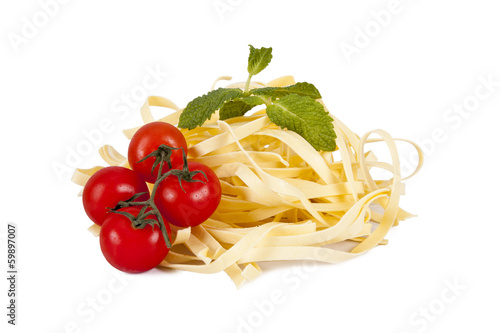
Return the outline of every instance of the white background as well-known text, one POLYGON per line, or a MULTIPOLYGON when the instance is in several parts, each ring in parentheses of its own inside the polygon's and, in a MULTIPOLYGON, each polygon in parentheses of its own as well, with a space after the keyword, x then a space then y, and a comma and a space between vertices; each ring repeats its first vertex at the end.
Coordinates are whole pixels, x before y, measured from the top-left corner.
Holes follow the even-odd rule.
MULTIPOLYGON (((446 332, 497 331, 500 292, 498 266, 500 224, 497 208, 499 182, 497 149, 500 97, 500 22, 494 0, 460 1, 313 1, 215 0, 197 1, 71 1, 27 0, 0 4, 1 40, 0 82, 1 138, 0 189, 2 242, 0 265, 7 276, 5 239, 8 221, 18 224, 18 269, 17 327, 7 325, 7 280, 0 278, 1 331, 16 332, 107 332, 111 331, 228 332, 446 332), (303 263, 265 264, 261 277, 237 290, 225 273, 210 275, 155 270, 145 274, 129 276, 117 273, 102 257, 97 240, 85 229, 90 225, 77 194, 80 188, 69 181, 74 167, 87 168, 102 163, 96 151, 101 144, 111 144, 123 152, 128 143, 121 130, 141 124, 138 110, 142 84, 152 70, 161 72, 157 81, 149 80, 147 94, 166 96, 182 107, 193 98, 208 91, 213 81, 220 75, 232 75, 235 81, 245 81, 248 45, 273 47, 273 61, 256 79, 266 82, 283 75, 294 75, 297 80, 316 84, 330 110, 359 135, 379 127, 398 137, 416 140, 425 150, 425 166, 419 174, 408 181, 402 207, 418 215, 393 229, 388 235, 389 243, 349 262, 336 265, 307 265, 303 263), (75 157, 71 152, 89 142, 84 133, 96 133, 102 121, 109 121, 113 127, 91 144, 92 153, 75 157), (348 48, 357 52, 349 55, 341 50, 348 48)), ((411 150, 401 147, 402 160, 411 161, 411 150)))

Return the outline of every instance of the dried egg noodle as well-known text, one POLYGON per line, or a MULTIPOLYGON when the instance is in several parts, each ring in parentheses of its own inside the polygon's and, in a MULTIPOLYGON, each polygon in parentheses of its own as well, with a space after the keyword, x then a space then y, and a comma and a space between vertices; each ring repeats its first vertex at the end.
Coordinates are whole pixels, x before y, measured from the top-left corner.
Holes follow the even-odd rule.
MULTIPOLYGON (((258 276, 262 272, 257 262, 279 260, 313 260, 331 263, 337 263, 357 256, 380 244, 387 244, 385 237, 391 227, 412 216, 399 207, 399 200, 404 191, 400 170, 400 163, 395 141, 411 143, 419 153, 419 163, 412 176, 422 167, 423 155, 421 149, 411 141, 393 138, 383 130, 371 131, 360 138, 333 115, 337 146, 341 159, 335 161, 333 152, 318 152, 304 139, 294 132, 280 129, 270 121, 262 109, 251 115, 220 121, 217 113, 202 126, 192 130, 182 129, 189 148, 188 156, 190 160, 205 163, 213 169, 220 179, 223 193, 220 205, 212 217, 199 226, 183 229, 174 227, 173 245, 168 255, 160 265, 168 268, 203 273, 226 272, 237 286, 258 276), (390 151, 392 164, 377 161, 373 152, 365 152, 365 144, 383 141, 390 151), (371 168, 381 168, 393 174, 390 180, 374 180, 369 172, 371 168), (370 138, 374 134, 379 138, 370 138)), ((175 111, 160 120, 176 125, 182 110, 171 101, 162 97, 150 96, 140 110, 144 123, 155 121, 150 110, 150 106, 164 107, 175 111)), ((129 166, 126 158, 109 145, 100 149, 101 157, 110 165, 129 166)), ((88 169, 77 169, 72 181, 83 186, 91 175, 102 167, 88 169)), ((294 85, 294 77, 286 76, 265 84, 252 82, 252 87, 294 85)), ((129 140, 139 127, 123 131, 129 140)), ((95 224, 88 229, 98 236, 100 227, 95 224)), ((230 77, 221 77, 213 84, 213 89, 219 80, 230 80, 230 77)), ((229 87, 244 87, 241 83, 229 87)))

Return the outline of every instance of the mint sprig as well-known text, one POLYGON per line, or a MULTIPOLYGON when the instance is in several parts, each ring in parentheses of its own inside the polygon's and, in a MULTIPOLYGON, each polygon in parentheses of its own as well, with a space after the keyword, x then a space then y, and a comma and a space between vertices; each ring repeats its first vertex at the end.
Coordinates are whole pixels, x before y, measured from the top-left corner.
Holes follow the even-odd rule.
POLYGON ((249 74, 244 90, 236 88, 220 88, 210 92, 191 101, 181 113, 178 127, 192 129, 201 125, 213 115, 219 109, 219 118, 223 120, 235 117, 242 116, 256 106, 265 104, 267 114, 270 120, 283 129, 287 129, 296 132, 311 144, 316 150, 333 151, 336 147, 335 141, 336 135, 333 126, 333 120, 320 102, 316 101, 322 96, 314 85, 306 82, 301 82, 285 87, 267 87, 248 90, 253 76, 259 73, 268 66, 272 58, 272 48, 255 48, 251 44, 247 70, 249 74))

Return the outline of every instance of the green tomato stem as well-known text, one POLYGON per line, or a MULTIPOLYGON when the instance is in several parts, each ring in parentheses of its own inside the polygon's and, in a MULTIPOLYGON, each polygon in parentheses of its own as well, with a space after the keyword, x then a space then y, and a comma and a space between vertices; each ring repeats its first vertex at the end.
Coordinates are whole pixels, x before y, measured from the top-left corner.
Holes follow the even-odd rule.
MULTIPOLYGON (((156 166, 158 166, 158 174, 149 199, 145 201, 134 201, 139 195, 136 194, 126 201, 120 201, 117 206, 110 211, 127 216, 133 225, 140 225, 145 222, 148 216, 152 215, 156 216, 164 240, 167 247, 171 248, 172 244, 166 228, 165 222, 154 201, 157 189, 162 180, 166 178, 170 173, 162 174, 163 165, 165 161, 171 168, 171 150, 178 149, 163 145, 158 150, 150 154, 139 162, 143 161, 150 157, 155 157, 156 159, 152 169, 152 173, 156 166), (143 206, 136 218, 130 213, 117 211, 120 208, 131 206, 143 206), (149 206, 152 210, 147 210, 149 206)), ((187 159, 184 157, 184 168, 187 168, 187 159)), ((182 155, 186 156, 184 150, 182 155)))

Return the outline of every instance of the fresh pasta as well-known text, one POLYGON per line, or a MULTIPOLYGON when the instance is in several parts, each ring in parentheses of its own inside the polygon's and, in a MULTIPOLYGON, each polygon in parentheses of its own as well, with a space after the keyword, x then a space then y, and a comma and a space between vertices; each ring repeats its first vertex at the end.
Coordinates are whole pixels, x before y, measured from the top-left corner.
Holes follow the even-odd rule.
MULTIPOLYGON (((404 181, 418 172, 423 162, 423 152, 414 142, 392 138, 385 130, 374 130, 359 137, 332 114, 338 152, 318 152, 302 137, 294 132, 281 129, 270 121, 262 109, 248 116, 219 120, 217 112, 203 125, 191 130, 181 129, 188 144, 188 159, 206 164, 218 175, 222 188, 222 199, 216 211, 207 221, 195 227, 185 228, 173 227, 173 243, 167 257, 160 265, 167 268, 202 273, 226 272, 237 286, 258 276, 262 272, 258 262, 288 260, 312 260, 330 263, 338 263, 360 255, 381 244, 387 244, 385 237, 391 228, 412 215, 399 207, 400 196, 404 193, 404 181), (419 153, 419 163, 412 175, 402 179, 396 141, 410 143, 419 153), (392 163, 379 162, 372 151, 365 151, 366 144, 376 142, 387 145, 392 163), (381 168, 393 174, 390 180, 374 179, 369 171, 374 168, 381 168)), ((161 107, 171 110, 170 114, 158 120, 177 125, 182 110, 167 98, 150 95, 140 110, 144 124, 154 121, 150 107, 161 107)), ((127 158, 110 146, 105 144, 98 152, 107 164, 128 167, 127 158)), ((83 187, 90 176, 101 167, 75 170, 73 181, 83 187)), ((285 76, 265 84, 252 82, 252 87, 285 86, 295 84, 293 77, 285 76)), ((140 126, 123 131, 129 140, 140 126)), ((94 235, 98 236, 100 226, 94 225, 89 228, 94 235)), ((212 85, 213 90, 218 81, 232 79, 222 76, 212 85)), ((228 87, 242 87, 244 84, 233 84, 228 87)))

